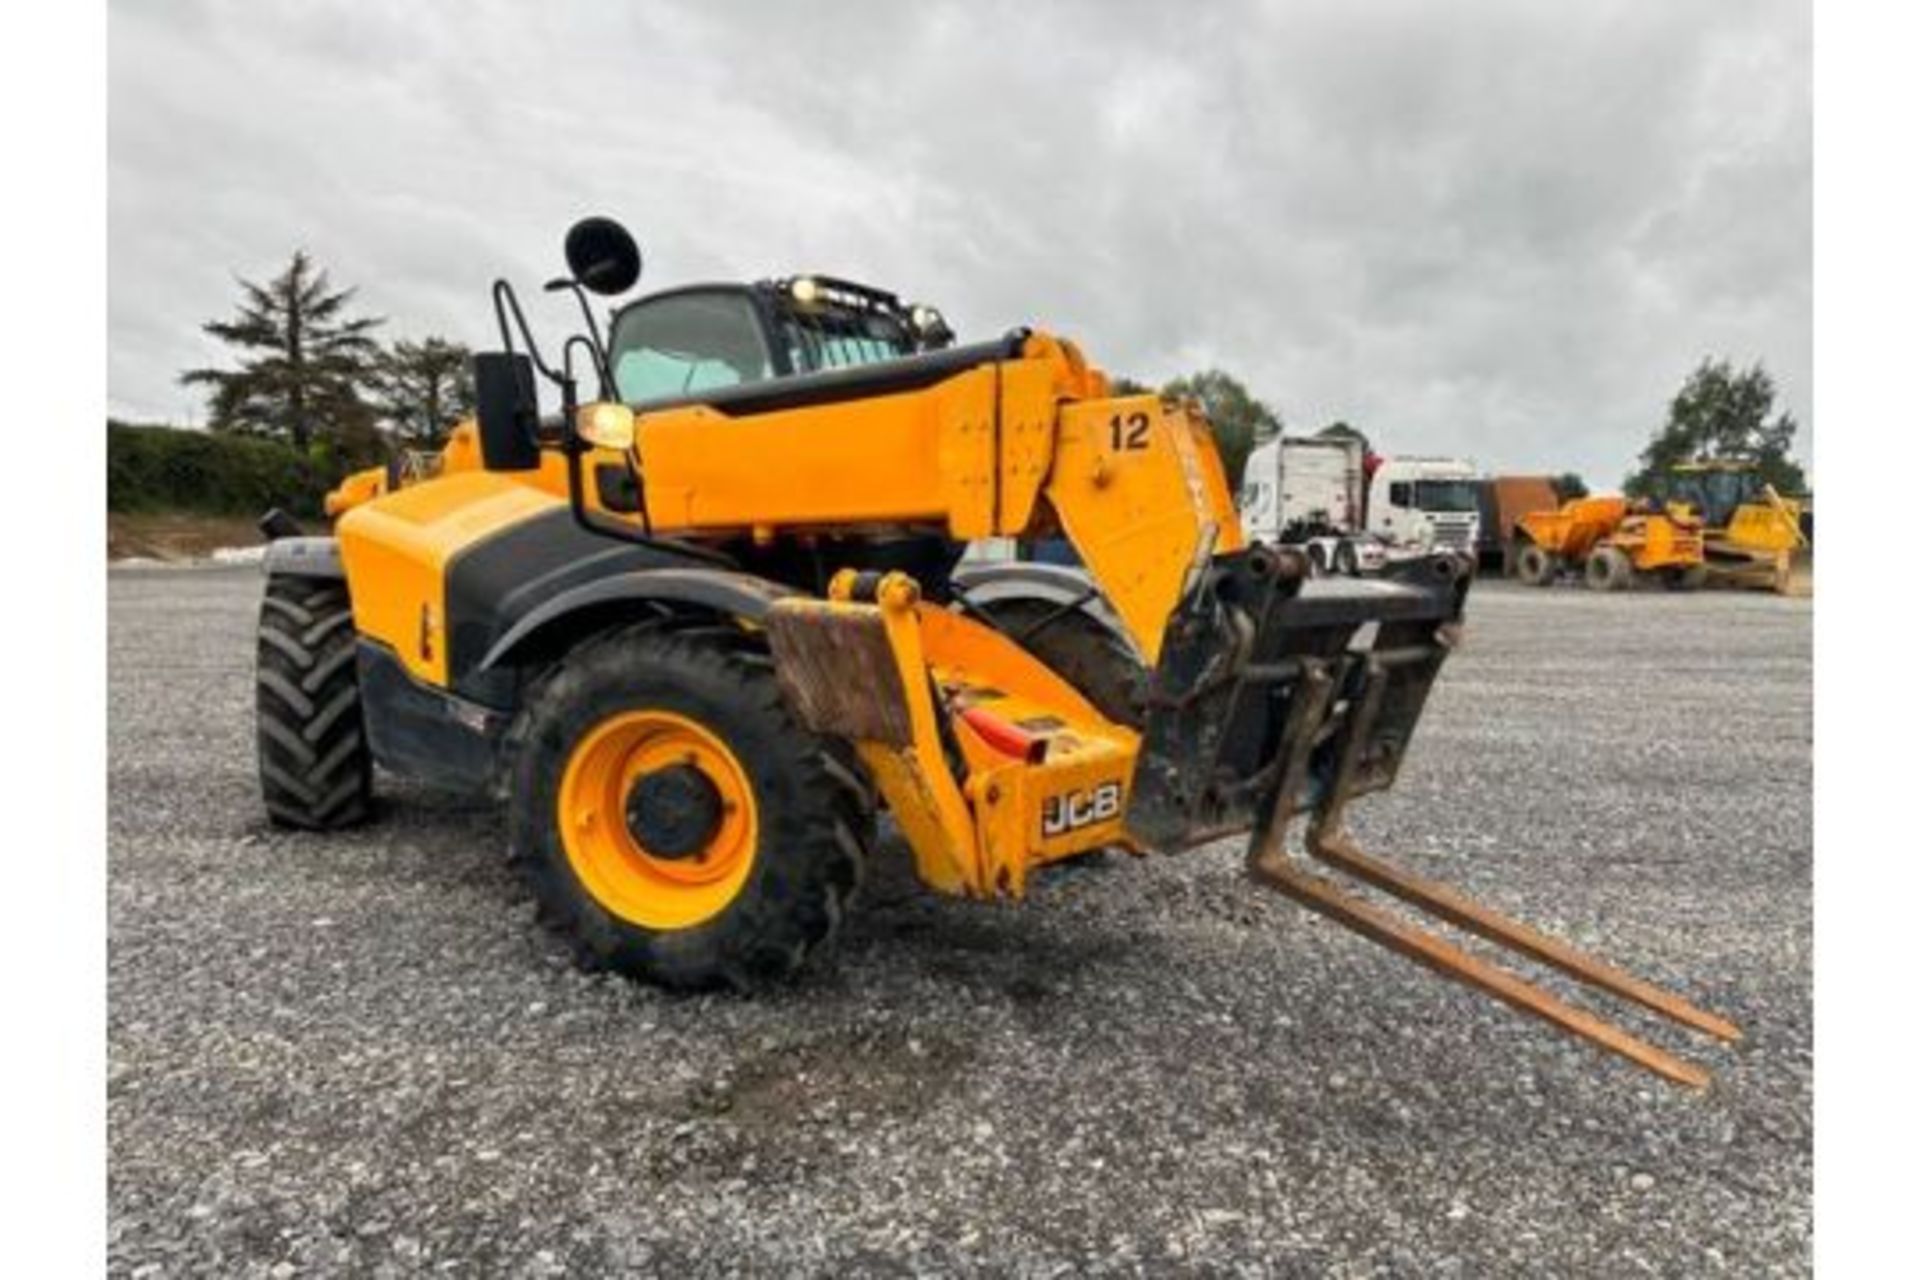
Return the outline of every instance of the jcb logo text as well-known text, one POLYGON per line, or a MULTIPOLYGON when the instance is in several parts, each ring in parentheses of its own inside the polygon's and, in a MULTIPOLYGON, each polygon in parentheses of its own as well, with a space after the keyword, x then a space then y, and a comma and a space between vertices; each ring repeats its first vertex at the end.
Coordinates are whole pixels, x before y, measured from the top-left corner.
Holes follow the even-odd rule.
POLYGON ((1070 792, 1048 797, 1043 801, 1042 824, 1042 838, 1057 837, 1094 823, 1110 820, 1120 815, 1121 787, 1118 782, 1107 782, 1085 791, 1070 792))

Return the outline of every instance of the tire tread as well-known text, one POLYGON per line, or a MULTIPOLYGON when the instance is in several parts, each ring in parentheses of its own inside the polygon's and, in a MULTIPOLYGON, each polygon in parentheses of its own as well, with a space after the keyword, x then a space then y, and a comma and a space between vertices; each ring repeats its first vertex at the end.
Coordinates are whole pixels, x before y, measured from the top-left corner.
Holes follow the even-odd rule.
POLYGON ((362 821, 371 811, 372 758, 365 732, 355 662, 356 640, 349 597, 343 581, 282 576, 269 577, 257 627, 256 678, 256 738, 260 781, 266 811, 276 825, 313 830, 335 830, 362 821))

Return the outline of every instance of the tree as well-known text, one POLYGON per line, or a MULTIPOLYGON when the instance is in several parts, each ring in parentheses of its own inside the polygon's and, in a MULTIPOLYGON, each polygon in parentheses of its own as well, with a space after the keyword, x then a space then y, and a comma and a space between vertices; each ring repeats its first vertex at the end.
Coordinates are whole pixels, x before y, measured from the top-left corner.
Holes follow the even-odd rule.
POLYGON ((1318 438, 1327 439, 1348 439, 1358 441, 1362 447, 1363 453, 1371 453, 1371 443, 1365 433, 1343 420, 1336 420, 1315 433, 1318 438))
POLYGON ((1590 489, 1582 477, 1576 473, 1561 473, 1553 479, 1552 486, 1559 500, 1563 502, 1589 497, 1590 489))
POLYGON ((1774 413, 1775 383, 1759 362, 1737 373, 1728 361, 1708 358, 1697 365, 1670 404, 1667 422, 1641 453, 1639 469, 1626 479, 1626 492, 1635 497, 1661 497, 1672 465, 1699 457, 1754 462, 1761 479, 1786 494, 1804 491, 1804 472, 1787 456, 1798 424, 1789 412, 1774 413))
POLYGON ((471 351, 463 345, 435 335, 416 342, 402 339, 380 354, 374 373, 374 386, 379 410, 385 423, 403 442, 423 447, 439 447, 450 428, 474 411, 474 394, 470 369, 471 351))
POLYGON ((243 298, 235 320, 206 322, 202 329, 243 353, 238 370, 196 369, 181 374, 182 384, 212 387, 210 425, 213 429, 285 439, 306 452, 316 440, 333 442, 340 452, 359 452, 366 447, 373 414, 360 394, 378 347, 368 333, 383 321, 375 317, 346 317, 354 289, 332 290, 327 273, 316 268, 304 250, 296 251, 285 271, 264 286, 242 279, 243 298))
POLYGON ((1240 486, 1248 456, 1256 445, 1279 434, 1282 428, 1281 418, 1233 376, 1219 369, 1211 369, 1176 379, 1163 387, 1163 394, 1174 397, 1192 397, 1200 402, 1212 427, 1225 467, 1230 490, 1237 491, 1240 486))

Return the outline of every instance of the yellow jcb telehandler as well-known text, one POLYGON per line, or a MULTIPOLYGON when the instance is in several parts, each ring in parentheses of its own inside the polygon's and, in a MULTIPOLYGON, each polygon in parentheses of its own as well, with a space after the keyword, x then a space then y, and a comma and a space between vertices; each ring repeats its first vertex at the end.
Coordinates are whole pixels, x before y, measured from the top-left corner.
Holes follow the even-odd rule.
POLYGON ((541 911, 583 964, 674 986, 753 986, 791 972, 833 934, 858 883, 884 806, 932 890, 981 898, 1018 898, 1037 869, 1100 847, 1169 852, 1245 834, 1252 877, 1394 949, 1681 1083, 1705 1084, 1705 1072, 1309 871, 1284 842, 1290 819, 1305 819, 1307 854, 1448 921, 1714 1036, 1737 1037, 1731 1024, 1358 850, 1343 832, 1347 804, 1393 783, 1434 679, 1459 635, 1471 577, 1463 559, 1442 553, 1397 565, 1385 580, 1311 580, 1300 554, 1244 542, 1211 430, 1193 402, 1117 393, 1071 341, 1030 330, 958 346, 937 313, 876 289, 819 276, 671 289, 620 306, 603 336, 586 291, 617 296, 639 278, 639 249, 617 223, 589 218, 567 236, 568 279, 586 319, 551 360, 539 349, 506 282, 493 286, 502 350, 475 358, 478 419, 432 467, 356 478, 335 494, 333 537, 278 536, 270 545, 258 648, 258 749, 266 807, 277 823, 327 830, 367 816, 374 767, 505 798, 509 848, 541 911), (1064 536, 1086 566, 956 566, 969 539, 1064 536))

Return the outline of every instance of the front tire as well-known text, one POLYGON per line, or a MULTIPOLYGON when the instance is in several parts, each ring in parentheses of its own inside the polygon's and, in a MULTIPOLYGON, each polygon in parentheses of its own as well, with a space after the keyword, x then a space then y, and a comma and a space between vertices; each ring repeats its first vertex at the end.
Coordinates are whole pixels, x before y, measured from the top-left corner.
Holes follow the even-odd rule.
POLYGON ((347 586, 340 580, 277 575, 268 578, 257 628, 256 695, 256 735, 259 778, 266 809, 274 825, 307 830, 335 830, 362 822, 371 811, 372 756, 365 734, 356 667, 357 640, 347 586))
POLYGON ((1340 576, 1355 578, 1361 576, 1357 553, 1352 543, 1342 542, 1336 548, 1334 559, 1334 572, 1340 576))
POLYGON ((1551 585, 1558 572, 1559 567, 1556 558, 1537 544, 1528 541, 1518 549, 1514 574, 1525 585, 1540 587, 1551 585))
POLYGON ((543 921, 568 942, 582 968, 609 970, 669 987, 751 989, 793 974, 834 935, 861 875, 867 822, 863 791, 829 745, 800 727, 785 703, 768 657, 747 634, 725 626, 672 629, 645 625, 607 634, 573 651, 538 687, 523 712, 510 786, 510 845, 514 861, 536 897, 543 921))

